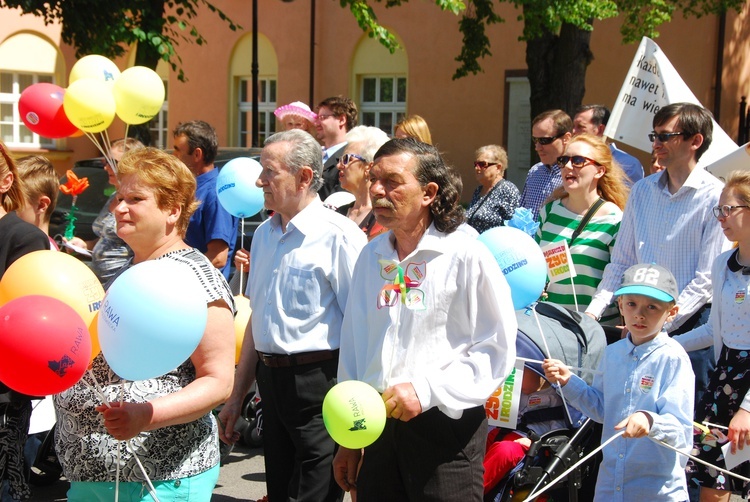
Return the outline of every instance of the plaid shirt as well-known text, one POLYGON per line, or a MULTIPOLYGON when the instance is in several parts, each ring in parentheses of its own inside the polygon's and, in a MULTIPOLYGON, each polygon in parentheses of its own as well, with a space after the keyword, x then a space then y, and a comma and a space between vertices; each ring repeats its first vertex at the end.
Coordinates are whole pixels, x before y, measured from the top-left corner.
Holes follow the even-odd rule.
POLYGON ((530 168, 521 197, 520 206, 529 209, 533 214, 535 222, 538 219, 540 209, 550 196, 555 189, 561 186, 561 172, 558 165, 547 166, 539 162, 530 168))

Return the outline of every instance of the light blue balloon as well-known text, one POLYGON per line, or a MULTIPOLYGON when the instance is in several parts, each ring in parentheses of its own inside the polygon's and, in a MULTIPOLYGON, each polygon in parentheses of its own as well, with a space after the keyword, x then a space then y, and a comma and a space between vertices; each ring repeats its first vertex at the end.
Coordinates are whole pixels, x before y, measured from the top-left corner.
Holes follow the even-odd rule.
POLYGON ((144 261, 123 272, 110 286, 101 306, 98 322, 99 341, 103 355, 115 373, 125 380, 141 380, 158 377, 176 368, 191 356, 200 342, 206 327, 208 309, 203 288, 195 274, 188 265, 169 259, 144 261))
POLYGON ((260 163, 253 159, 246 157, 239 157, 230 161, 220 169, 216 182, 216 188, 218 199, 224 209, 234 216, 241 218, 253 216, 262 210, 264 205, 264 198, 262 189, 255 184, 262 170, 260 163))
POLYGON ((503 226, 490 229, 479 235, 478 240, 486 245, 494 256, 504 275, 510 287, 515 310, 523 309, 538 299, 544 290, 547 274, 546 261, 539 245, 525 232, 516 228, 503 226))

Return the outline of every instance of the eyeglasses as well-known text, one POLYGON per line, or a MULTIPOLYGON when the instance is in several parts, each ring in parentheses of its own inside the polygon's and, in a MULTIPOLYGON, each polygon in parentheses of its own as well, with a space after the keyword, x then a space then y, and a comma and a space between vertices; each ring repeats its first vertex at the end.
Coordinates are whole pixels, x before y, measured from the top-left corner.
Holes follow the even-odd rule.
POLYGON ((322 121, 328 118, 338 116, 335 114, 319 114, 317 115, 318 121, 322 121))
POLYGON ((561 133, 556 136, 552 137, 535 137, 533 136, 531 137, 533 145, 540 144, 544 146, 551 144, 551 143, 565 135, 565 133, 561 133))
POLYGON ((473 163, 474 167, 481 169, 485 169, 491 166, 499 165, 499 163, 492 163, 485 161, 476 161, 473 163))
POLYGON ((653 143, 657 139, 662 143, 666 143, 670 138, 677 136, 690 136, 684 132, 657 133, 653 131, 648 134, 649 141, 653 143))
POLYGON ((571 156, 561 156, 557 158, 557 165, 561 168, 567 165, 569 161, 573 167, 579 169, 589 164, 593 164, 597 166, 601 166, 602 165, 593 159, 584 156, 578 155, 571 156))
POLYGON ((350 153, 346 153, 348 154, 344 154, 340 159, 339 157, 339 161, 343 166, 347 166, 350 163, 356 160, 359 160, 366 163, 367 161, 365 158, 359 155, 350 153))
POLYGON ((714 216, 718 219, 718 218, 722 217, 726 218, 730 216, 732 210, 739 208, 749 208, 750 206, 746 205, 724 205, 720 206, 712 207, 714 216))

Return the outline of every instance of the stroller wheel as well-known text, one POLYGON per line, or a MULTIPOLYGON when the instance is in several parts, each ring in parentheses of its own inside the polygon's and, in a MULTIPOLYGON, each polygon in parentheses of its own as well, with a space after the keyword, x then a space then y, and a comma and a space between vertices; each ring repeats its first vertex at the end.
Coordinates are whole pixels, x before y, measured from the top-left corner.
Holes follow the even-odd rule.
POLYGON ((257 425, 257 420, 254 418, 248 421, 248 426, 243 432, 243 440, 244 444, 250 447, 258 447, 262 446, 263 442, 262 435, 258 432, 257 425))

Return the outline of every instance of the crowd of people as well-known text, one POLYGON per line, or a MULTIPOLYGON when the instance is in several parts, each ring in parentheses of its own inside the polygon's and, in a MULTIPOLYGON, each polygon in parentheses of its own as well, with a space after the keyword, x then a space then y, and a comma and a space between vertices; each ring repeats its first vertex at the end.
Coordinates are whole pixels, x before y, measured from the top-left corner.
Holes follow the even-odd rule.
MULTIPOLYGON (((723 183, 696 165, 712 141, 712 115, 700 106, 680 102, 660 108, 653 119, 651 165, 647 167, 602 137, 610 112, 602 105, 582 105, 572 117, 561 110, 549 110, 532 119, 532 141, 538 157, 521 189, 506 179, 509 155, 501 145, 483 145, 474 153, 475 188, 466 209, 461 204, 464 180, 443 159, 422 116, 406 116, 394 128, 393 139, 376 127, 359 125, 357 106, 348 98, 334 95, 313 107, 296 101, 275 110, 280 131, 265 140, 258 181, 269 217, 255 232, 250 249, 236 249, 238 220, 222 207, 216 195, 218 137, 212 126, 200 120, 180 123, 174 131, 173 156, 126 138, 113 144, 105 167, 116 190, 94 222, 95 241, 72 238, 68 244, 92 251, 92 268, 106 288, 129 267, 147 261, 176 263, 202 283, 208 321, 198 347, 182 365, 167 374, 144 381, 124 382, 99 354, 90 367, 99 389, 83 381, 54 397, 59 423, 55 443, 73 501, 119 499, 209 500, 219 474, 219 440, 234 444, 245 397, 254 382, 263 401, 267 500, 340 501, 347 490, 359 501, 481 499, 502 470, 486 458, 511 452, 514 463, 529 447, 524 432, 487 429, 484 402, 514 369, 517 324, 510 288, 494 256, 475 236, 508 223, 522 207, 538 222, 538 244, 565 243, 577 275, 560 281, 549 281, 540 299, 586 314, 606 326, 622 328, 622 339, 607 347, 597 376, 588 385, 559 360, 544 361, 545 376, 524 376, 525 399, 565 400, 604 426, 603 440, 609 440, 596 484, 596 500, 689 500, 688 486, 700 490, 700 500, 725 500, 742 485, 710 466, 686 458, 658 442, 724 468, 723 442, 730 441, 732 453, 750 444, 749 318, 744 304, 750 287, 750 174, 738 171, 723 183), (387 418, 384 431, 372 445, 356 450, 336 445, 326 431, 321 410, 324 396, 339 381, 360 379, 382 394, 387 418), (228 284, 231 264, 249 275, 244 293, 253 309, 236 369, 233 316, 237 306, 228 284), (692 421, 709 424, 710 433, 693 433, 692 421), (224 402, 218 417, 211 411, 224 402)), ((14 161, 0 142, 0 274, 24 253, 57 247, 47 234, 59 184, 51 163, 38 156, 14 161)), ((0 385, 0 480, 10 501, 29 498, 21 450, 31 411, 29 398, 0 385)))

